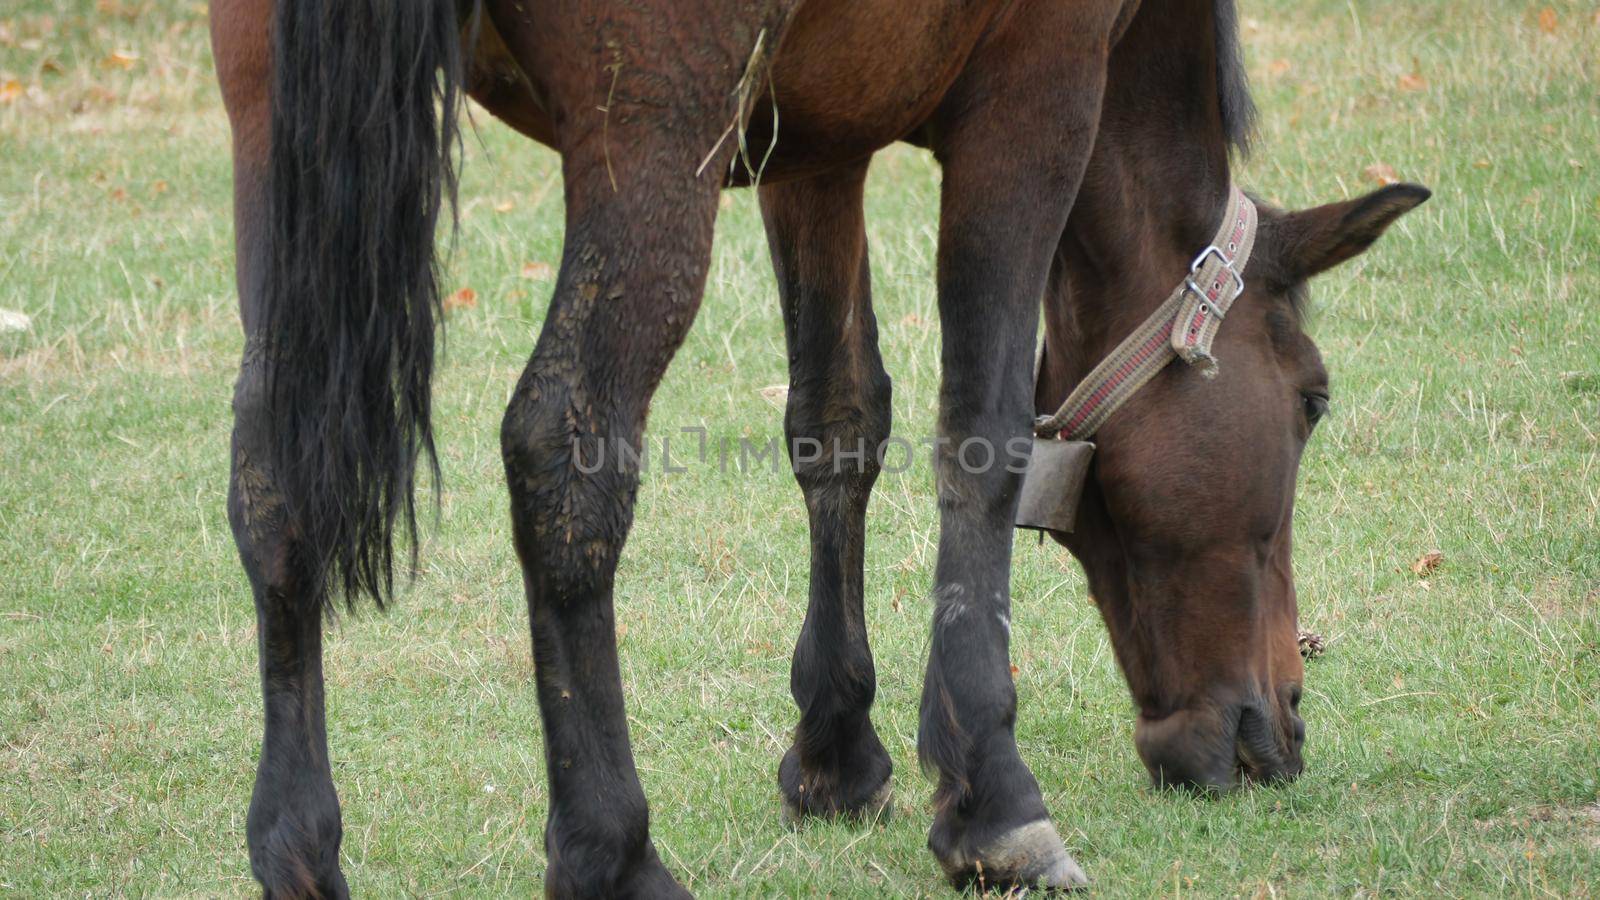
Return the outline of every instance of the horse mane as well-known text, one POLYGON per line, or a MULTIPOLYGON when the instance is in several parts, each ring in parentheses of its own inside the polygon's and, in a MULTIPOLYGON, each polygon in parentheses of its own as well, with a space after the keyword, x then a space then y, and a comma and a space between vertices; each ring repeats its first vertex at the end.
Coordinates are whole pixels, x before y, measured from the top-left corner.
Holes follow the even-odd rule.
POLYGON ((1248 155, 1254 131, 1256 108, 1251 95, 1243 61, 1235 0, 1214 0, 1214 17, 1218 98, 1225 136, 1230 146, 1241 155, 1248 155))

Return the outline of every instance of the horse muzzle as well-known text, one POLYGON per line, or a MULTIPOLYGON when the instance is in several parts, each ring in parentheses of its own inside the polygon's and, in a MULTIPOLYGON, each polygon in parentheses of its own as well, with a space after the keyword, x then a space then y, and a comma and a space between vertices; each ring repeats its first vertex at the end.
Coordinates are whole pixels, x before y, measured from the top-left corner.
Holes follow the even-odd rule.
POLYGON ((1210 706, 1178 710, 1161 717, 1140 716, 1135 729, 1135 745, 1151 777, 1158 786, 1224 792, 1242 784, 1266 784, 1287 782, 1300 775, 1304 767, 1301 751, 1305 738, 1305 724, 1294 711, 1276 711, 1271 703, 1246 703, 1225 707, 1210 706))

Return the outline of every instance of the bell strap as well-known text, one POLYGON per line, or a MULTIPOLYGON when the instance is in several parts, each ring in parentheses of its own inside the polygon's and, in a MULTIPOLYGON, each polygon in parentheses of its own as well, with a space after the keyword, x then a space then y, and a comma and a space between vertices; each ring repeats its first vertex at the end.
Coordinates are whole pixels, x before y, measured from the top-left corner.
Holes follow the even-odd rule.
POLYGON ((1054 415, 1039 417, 1034 426, 1036 435, 1076 441, 1087 441, 1117 409, 1176 357, 1196 366, 1208 377, 1215 374, 1216 364, 1210 348, 1223 319, 1244 288, 1242 273, 1250 258, 1257 231, 1257 207, 1235 186, 1230 185, 1228 205, 1214 241, 1193 260, 1187 277, 1152 314, 1081 381, 1054 415))

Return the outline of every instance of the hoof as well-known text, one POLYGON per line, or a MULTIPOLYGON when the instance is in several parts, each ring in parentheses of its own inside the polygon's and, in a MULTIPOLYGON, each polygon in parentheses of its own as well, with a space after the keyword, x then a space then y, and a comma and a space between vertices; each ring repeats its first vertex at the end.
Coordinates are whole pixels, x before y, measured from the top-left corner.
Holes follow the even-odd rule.
POLYGON ((348 886, 338 863, 342 831, 337 798, 331 783, 315 784, 298 789, 283 789, 257 781, 247 821, 247 843, 252 872, 262 888, 262 896, 271 900, 295 900, 299 898, 348 899, 348 886))
POLYGON ((831 808, 823 811, 805 809, 798 803, 786 797, 782 807, 782 820, 787 827, 794 829, 802 827, 807 819, 838 819, 868 823, 884 822, 891 818, 893 809, 893 797, 892 780, 886 780, 865 802, 854 808, 831 808))
POLYGON ((831 754, 827 760, 808 765, 802 763, 798 746, 790 748, 780 763, 777 779, 783 801, 783 819, 793 828, 807 818, 855 820, 871 822, 886 816, 892 803, 892 765, 886 752, 874 733, 868 732, 847 751, 831 754))
POLYGON ((609 880, 596 877, 610 867, 606 862, 593 858, 586 863, 556 853, 551 855, 545 877, 545 897, 549 900, 583 897, 649 898, 656 900, 693 900, 693 896, 662 863, 653 845, 647 842, 642 858, 621 872, 610 872, 609 880))
POLYGON ((1011 830, 970 858, 939 859, 940 863, 951 883, 959 889, 976 884, 980 890, 1041 889, 1048 891, 1069 891, 1085 889, 1089 883, 1087 876, 1069 854, 1051 822, 1045 818, 1011 830))

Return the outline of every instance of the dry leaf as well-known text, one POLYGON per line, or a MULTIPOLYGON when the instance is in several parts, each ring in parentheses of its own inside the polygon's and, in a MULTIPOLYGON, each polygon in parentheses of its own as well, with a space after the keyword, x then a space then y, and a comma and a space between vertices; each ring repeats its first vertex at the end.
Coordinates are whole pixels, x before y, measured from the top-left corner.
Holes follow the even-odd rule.
POLYGON ((1362 173, 1367 179, 1383 186, 1399 183, 1399 176, 1393 167, 1384 163, 1376 163, 1365 168, 1362 173))
POLYGON ((512 211, 515 207, 515 201, 511 199, 507 199, 497 203, 493 206, 493 210, 497 213, 503 214, 512 211))
POLYGON ((107 15, 120 17, 132 21, 137 19, 143 11, 143 6, 127 6, 120 0, 98 0, 96 5, 99 12, 107 15))
POLYGON ((1545 7, 1538 13, 1538 26, 1541 31, 1546 34, 1553 34, 1557 31, 1558 25, 1558 18, 1554 9, 1550 7, 1545 7))
POLYGON ((553 270, 549 264, 542 262, 525 262, 521 269, 521 278, 542 281, 552 278, 553 270))
POLYGON ((1475 168, 1486 169, 1491 167, 1491 160, 1484 158, 1480 158, 1473 163, 1475 168))
POLYGON ((117 50, 112 52, 101 61, 101 67, 108 68, 129 69, 139 61, 139 56, 129 51, 117 50))
POLYGON ((1427 576, 1436 570, 1441 564, 1444 558, 1441 551, 1431 551, 1422 555, 1412 564, 1411 569, 1414 574, 1420 577, 1427 576))
POLYGON ((786 402, 789 390, 788 385, 773 385, 762 388, 759 392, 762 398, 775 405, 781 405, 786 402))
POLYGON ((1010 671, 1014 681, 1020 673, 1020 669, 1017 665, 1013 664, 1010 667, 1010 671))
POLYGON ((463 287, 447 297, 443 303, 444 309, 448 311, 457 309, 477 307, 477 294, 471 287, 463 287))
POLYGON ((14 79, 9 79, 0 84, 0 103, 10 103, 21 97, 23 93, 23 87, 21 83, 14 79))
POLYGON ((1398 89, 1407 92, 1417 92, 1426 90, 1428 86, 1426 79, 1419 72, 1413 72, 1400 76, 1397 82, 1398 89))
POLYGON ((1280 76, 1289 72, 1293 66, 1287 59, 1279 58, 1271 61, 1268 65, 1268 73, 1274 76, 1280 76))

